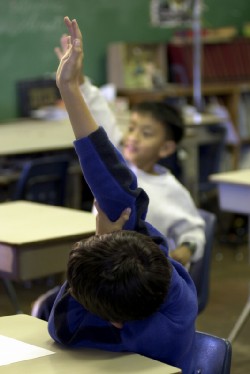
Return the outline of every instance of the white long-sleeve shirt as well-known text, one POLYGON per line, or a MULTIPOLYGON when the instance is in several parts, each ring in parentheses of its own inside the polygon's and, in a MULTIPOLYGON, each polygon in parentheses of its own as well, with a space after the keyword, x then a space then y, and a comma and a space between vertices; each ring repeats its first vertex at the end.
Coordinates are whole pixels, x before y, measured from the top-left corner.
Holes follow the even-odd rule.
POLYGON ((204 251, 205 237, 204 229, 205 225, 204 221, 201 217, 192 199, 188 190, 173 176, 169 170, 159 165, 155 165, 155 171, 156 175, 149 174, 132 166, 131 168, 136 175, 138 180, 138 186, 145 190, 149 197, 149 204, 147 216, 148 221, 169 239, 177 246, 184 242, 195 242, 197 246, 196 251, 192 257, 191 261, 198 261, 202 256, 204 251))
POLYGON ((121 141, 122 135, 121 131, 118 125, 115 117, 106 100, 103 96, 98 88, 91 83, 89 79, 85 75, 84 83, 80 87, 82 93, 86 103, 90 110, 94 118, 98 125, 103 127, 107 133, 109 138, 113 144, 117 147, 121 141))

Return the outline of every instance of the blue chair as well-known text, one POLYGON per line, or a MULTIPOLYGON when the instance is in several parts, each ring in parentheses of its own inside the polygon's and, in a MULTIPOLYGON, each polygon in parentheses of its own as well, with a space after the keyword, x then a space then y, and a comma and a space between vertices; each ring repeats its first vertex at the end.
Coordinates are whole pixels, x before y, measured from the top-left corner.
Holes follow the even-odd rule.
MULTIPOLYGON (((66 189, 69 160, 67 156, 61 155, 63 156, 50 156, 31 160, 25 163, 24 165, 14 193, 13 200, 24 200, 59 206, 66 206, 66 197, 67 189, 66 189)), ((16 313, 21 313, 21 310, 15 290, 11 280, 2 277, 2 282, 7 294, 16 313)))
POLYGON ((232 347, 230 342, 226 339, 215 336, 205 333, 197 331, 195 335, 195 355, 194 359, 195 365, 195 369, 194 374, 230 374, 232 353, 232 347))
POLYGON ((214 125, 206 127, 206 131, 209 136, 213 135, 214 140, 212 143, 204 144, 199 145, 199 182, 198 189, 200 196, 200 200, 202 200, 202 194, 206 201, 206 195, 212 191, 217 191, 217 185, 209 179, 210 175, 220 172, 221 164, 222 160, 225 149, 226 141, 226 133, 227 135, 226 127, 222 125, 214 125))
POLYGON ((3 287, 5 290, 15 311, 16 314, 21 314, 22 312, 17 296, 15 289, 12 283, 9 279, 5 278, 0 279, 2 280, 3 287))
POLYGON ((204 250, 204 255, 199 261, 192 263, 190 267, 189 272, 195 284, 197 290, 198 302, 198 313, 201 313, 205 308, 207 304, 209 297, 210 275, 212 254, 213 244, 215 231, 215 227, 217 218, 214 214, 205 210, 199 209, 199 213, 205 222, 205 234, 206 242, 204 250))
POLYGON ((13 198, 13 200, 25 200, 58 206, 64 206, 66 203, 66 189, 69 160, 68 156, 50 156, 32 160, 25 163, 19 179, 17 183, 13 198))

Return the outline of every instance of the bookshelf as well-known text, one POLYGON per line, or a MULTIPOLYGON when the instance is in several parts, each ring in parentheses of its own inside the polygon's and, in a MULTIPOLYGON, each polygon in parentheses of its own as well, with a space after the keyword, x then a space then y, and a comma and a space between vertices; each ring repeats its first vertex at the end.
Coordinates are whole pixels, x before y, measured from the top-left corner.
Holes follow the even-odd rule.
MULTIPOLYGON (((240 152, 242 144, 250 144, 250 133, 245 137, 241 138, 241 131, 239 121, 239 106, 241 101, 242 95, 250 94, 250 81, 243 83, 239 82, 227 83, 228 82, 220 83, 210 83, 202 85, 202 95, 205 99, 211 97, 217 97, 222 104, 226 107, 228 111, 237 134, 239 135, 240 143, 236 145, 230 145, 231 163, 231 169, 237 169, 239 164, 240 152)), ((125 97, 128 99, 130 105, 132 105, 145 100, 160 100, 180 98, 183 97, 192 102, 193 89, 192 86, 187 86, 176 84, 167 84, 166 88, 159 90, 127 89, 118 89, 118 96, 125 97)))
MULTIPOLYGON (((206 41, 202 44, 202 83, 225 82, 244 82, 250 80, 250 66, 249 62, 250 56, 250 39, 243 37, 233 37, 222 39, 216 38, 210 42, 206 41)), ((193 52, 194 46, 192 40, 181 40, 178 41, 174 40, 167 44, 168 65, 170 74, 170 82, 191 84, 193 79, 193 52)))

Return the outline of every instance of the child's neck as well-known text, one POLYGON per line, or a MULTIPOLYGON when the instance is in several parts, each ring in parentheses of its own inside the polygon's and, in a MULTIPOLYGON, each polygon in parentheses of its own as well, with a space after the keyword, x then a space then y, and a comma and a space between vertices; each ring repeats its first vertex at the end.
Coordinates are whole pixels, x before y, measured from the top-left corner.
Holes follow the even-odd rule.
POLYGON ((149 164, 139 165, 135 165, 137 168, 141 170, 145 173, 152 175, 157 175, 157 173, 155 169, 155 164, 157 163, 151 164, 151 163, 149 164))

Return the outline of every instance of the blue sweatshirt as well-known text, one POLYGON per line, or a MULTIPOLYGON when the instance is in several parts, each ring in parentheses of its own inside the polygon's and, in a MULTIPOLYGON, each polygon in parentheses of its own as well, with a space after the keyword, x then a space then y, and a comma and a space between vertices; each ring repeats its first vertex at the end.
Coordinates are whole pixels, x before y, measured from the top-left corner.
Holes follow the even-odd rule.
POLYGON ((48 327, 51 337, 60 344, 71 347, 83 347, 94 348, 116 352, 133 352, 181 368, 184 374, 192 374, 194 366, 192 358, 194 349, 195 327, 195 322, 197 314, 197 296, 195 287, 189 274, 181 264, 168 257, 168 248, 164 237, 145 220, 148 203, 148 198, 145 192, 137 186, 137 181, 135 176, 127 166, 122 156, 108 139, 104 130, 100 128, 89 136, 74 142, 84 176, 101 208, 112 221, 117 220, 124 209, 130 207, 132 211, 129 220, 123 229, 132 230, 151 236, 168 258, 172 265, 172 271, 170 287, 166 298, 159 310, 146 319, 125 322, 122 329, 117 329, 110 323, 90 313, 69 294, 67 281, 62 287, 56 299, 49 318, 48 327))

